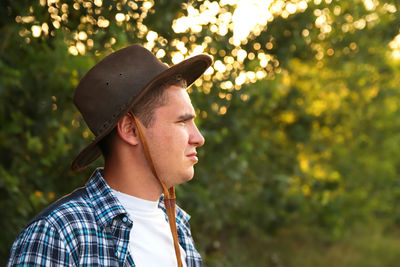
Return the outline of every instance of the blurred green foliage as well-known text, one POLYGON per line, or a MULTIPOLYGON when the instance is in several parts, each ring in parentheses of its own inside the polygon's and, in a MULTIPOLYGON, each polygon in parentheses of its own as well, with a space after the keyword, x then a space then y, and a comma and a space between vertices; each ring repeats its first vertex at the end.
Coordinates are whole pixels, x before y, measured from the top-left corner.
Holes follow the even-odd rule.
MULTIPOLYGON (((86 71, 104 56, 131 43, 143 43, 165 62, 172 64, 181 57, 194 54, 197 48, 213 56, 215 64, 209 72, 189 90, 198 114, 198 124, 206 139, 206 144, 199 152, 200 159, 193 182, 178 187, 177 192, 179 203, 192 214, 192 226, 197 245, 208 266, 230 266, 242 261, 251 266, 283 266, 275 252, 261 256, 272 245, 277 251, 282 247, 269 240, 286 229, 315 229, 310 234, 334 241, 347 236, 347 229, 361 225, 375 225, 377 220, 388 229, 394 229, 400 225, 400 154, 399 86, 400 82, 400 5, 398 1, 357 0, 353 1, 271 1, 267 7, 260 1, 254 12, 258 9, 271 15, 268 21, 255 23, 245 38, 239 39, 235 27, 232 18, 255 3, 239 1, 198 1, 188 2, 174 1, 78 0, 20 1, 4 0, 0 5, 0 179, 0 208, 1 212, 0 265, 7 261, 10 246, 17 234, 33 216, 51 202, 84 183, 100 160, 89 170, 75 174, 68 168, 75 155, 89 142, 92 136, 72 102, 73 90, 86 71)), ((311 266, 306 262, 283 261, 290 266, 311 266)), ((366 253, 374 252, 368 247, 366 253)))

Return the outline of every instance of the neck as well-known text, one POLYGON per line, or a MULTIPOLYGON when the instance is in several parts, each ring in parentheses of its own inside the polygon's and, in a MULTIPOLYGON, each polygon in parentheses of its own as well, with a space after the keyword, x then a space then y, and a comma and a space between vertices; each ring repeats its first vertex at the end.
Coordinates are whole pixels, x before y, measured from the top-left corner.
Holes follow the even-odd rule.
POLYGON ((109 186, 113 189, 132 196, 143 199, 153 201, 157 201, 163 192, 160 184, 156 177, 152 173, 145 158, 139 156, 135 157, 130 155, 125 155, 117 154, 105 160, 104 170, 103 175, 109 186))

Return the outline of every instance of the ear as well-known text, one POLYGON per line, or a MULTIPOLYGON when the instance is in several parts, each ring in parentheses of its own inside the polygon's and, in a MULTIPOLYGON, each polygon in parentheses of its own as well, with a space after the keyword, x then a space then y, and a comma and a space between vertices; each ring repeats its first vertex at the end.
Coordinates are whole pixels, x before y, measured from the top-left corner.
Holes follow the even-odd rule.
POLYGON ((138 130, 134 119, 132 113, 128 113, 122 117, 119 121, 116 127, 117 127, 118 134, 122 140, 129 144, 134 146, 139 144, 140 141, 139 136, 138 130))

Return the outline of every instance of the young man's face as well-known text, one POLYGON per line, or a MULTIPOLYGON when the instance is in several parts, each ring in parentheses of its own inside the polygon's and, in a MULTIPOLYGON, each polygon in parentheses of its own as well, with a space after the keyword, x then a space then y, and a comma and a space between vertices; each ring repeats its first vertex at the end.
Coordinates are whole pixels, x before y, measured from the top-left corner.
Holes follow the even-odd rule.
POLYGON ((193 166, 197 163, 196 148, 204 144, 204 139, 194 123, 195 112, 186 89, 176 86, 170 86, 164 93, 167 99, 167 104, 155 109, 152 124, 147 128, 143 129, 145 134, 155 167, 159 176, 164 182, 167 188, 187 181, 193 178, 194 172, 193 166))

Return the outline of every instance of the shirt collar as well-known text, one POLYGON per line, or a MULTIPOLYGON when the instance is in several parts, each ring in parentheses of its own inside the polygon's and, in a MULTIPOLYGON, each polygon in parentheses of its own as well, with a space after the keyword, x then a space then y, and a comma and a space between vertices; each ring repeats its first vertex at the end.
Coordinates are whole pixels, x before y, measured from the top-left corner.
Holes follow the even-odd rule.
MULTIPOLYGON (((176 206, 175 212, 176 216, 176 220, 179 226, 180 225, 188 225, 189 219, 190 221, 191 216, 182 209, 177 205, 176 206)), ((164 211, 166 218, 168 218, 167 215, 165 206, 164 201, 164 196, 162 195, 159 200, 159 204, 158 207, 162 209, 164 211)))
MULTIPOLYGON (((86 186, 87 192, 95 211, 96 220, 101 228, 105 227, 107 224, 111 224, 114 218, 120 215, 126 215, 127 212, 114 194, 111 189, 102 176, 103 172, 103 168, 97 168, 93 173, 89 181, 86 186)), ((190 215, 176 205, 176 220, 179 225, 188 225, 188 221, 190 220, 190 215)), ((162 195, 159 200, 159 207, 163 210, 166 216, 166 211, 162 195)))
POLYGON ((103 171, 102 167, 95 170, 86 186, 87 193, 93 206, 95 212, 96 220, 100 227, 102 228, 111 223, 114 218, 122 214, 127 214, 126 210, 124 209, 122 205, 114 195, 111 189, 102 176, 103 171))

